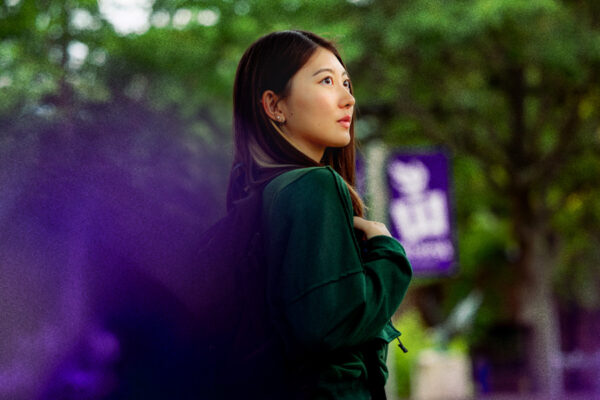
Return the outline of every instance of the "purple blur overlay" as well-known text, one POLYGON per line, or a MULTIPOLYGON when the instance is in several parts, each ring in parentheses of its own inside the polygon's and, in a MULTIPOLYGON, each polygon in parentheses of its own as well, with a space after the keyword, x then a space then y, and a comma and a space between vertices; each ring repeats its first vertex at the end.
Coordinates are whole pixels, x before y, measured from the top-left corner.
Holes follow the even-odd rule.
POLYGON ((451 210, 448 156, 442 151, 421 151, 419 152, 395 152, 389 158, 387 164, 387 178, 390 196, 389 206, 390 226, 392 235, 402 243, 411 262, 415 275, 422 276, 447 275, 454 272, 456 249, 453 238, 453 227, 451 210))
POLYGON ((196 257, 199 235, 213 222, 225 213, 224 201, 229 162, 224 155, 175 130, 169 117, 122 105, 116 110, 94 110, 87 119, 81 118, 71 124, 46 125, 39 130, 31 121, 4 130, 0 150, 0 399, 113 399, 192 398, 198 362, 194 303, 201 294, 194 292, 193 281, 199 262, 196 257))

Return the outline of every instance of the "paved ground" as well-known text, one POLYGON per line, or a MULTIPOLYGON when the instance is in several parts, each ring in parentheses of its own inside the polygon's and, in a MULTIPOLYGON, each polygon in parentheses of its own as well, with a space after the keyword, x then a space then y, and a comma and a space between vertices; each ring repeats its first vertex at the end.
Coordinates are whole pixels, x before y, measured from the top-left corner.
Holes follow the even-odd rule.
MULTIPOLYGON (((479 396, 471 398, 461 399, 449 399, 445 398, 435 399, 427 399, 430 400, 600 400, 600 393, 595 394, 591 393, 585 394, 566 394, 562 397, 558 399, 549 399, 545 397, 532 395, 505 394, 493 395, 479 396)), ((404 400, 414 400, 412 399, 401 399, 404 400)))

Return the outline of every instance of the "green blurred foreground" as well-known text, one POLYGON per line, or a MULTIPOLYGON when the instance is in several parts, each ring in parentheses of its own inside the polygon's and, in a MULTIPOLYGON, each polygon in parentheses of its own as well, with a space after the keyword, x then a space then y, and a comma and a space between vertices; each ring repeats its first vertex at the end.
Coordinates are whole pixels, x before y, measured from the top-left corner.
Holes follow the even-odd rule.
MULTIPOLYGON (((412 1, 368 0, 303 2, 299 0, 265 1, 204 1, 166 0, 130 2, 108 1, 8 0, 0 7, 0 187, 2 191, 1 224, 10 224, 18 194, 28 190, 28 179, 41 179, 40 159, 57 143, 65 146, 65 163, 79 150, 92 157, 99 150, 121 177, 143 191, 166 181, 191 194, 199 181, 208 182, 214 193, 204 199, 207 218, 199 219, 205 227, 223 212, 223 198, 231 151, 231 92, 236 65, 246 47, 261 35, 274 30, 297 28, 310 30, 337 41, 354 83, 359 114, 357 133, 364 147, 382 142, 389 147, 443 145, 453 152, 455 204, 459 247, 459 273, 452 278, 422 280, 413 286, 396 322, 411 353, 398 356, 396 383, 402 397, 409 394, 409 370, 420 349, 437 345, 424 328, 441 324, 457 303, 475 287, 483 293, 483 303, 468 333, 457 336, 450 347, 471 355, 475 373, 488 364, 487 390, 559 396, 562 391, 600 390, 589 367, 562 369, 561 354, 576 351, 592 354, 600 349, 597 333, 600 325, 600 76, 600 3, 595 1, 513 0, 412 1), (163 181, 151 171, 168 156, 179 160, 163 181), (123 21, 116 12, 119 4, 135 18, 123 21)), ((42 322, 34 321, 22 326, 11 324, 11 332, 32 331, 42 322)), ((185 215, 179 204, 172 204, 172 212, 185 215)))

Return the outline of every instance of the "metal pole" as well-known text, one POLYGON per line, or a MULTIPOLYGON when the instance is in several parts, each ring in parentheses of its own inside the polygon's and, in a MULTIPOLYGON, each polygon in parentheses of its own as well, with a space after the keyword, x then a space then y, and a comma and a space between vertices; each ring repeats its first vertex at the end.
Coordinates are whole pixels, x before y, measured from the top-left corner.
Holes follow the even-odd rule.
MULTIPOLYGON (((389 200, 386 182, 386 175, 385 171, 388 152, 387 147, 380 141, 373 140, 369 144, 365 149, 366 167, 366 171, 367 177, 366 181, 367 201, 367 218, 371 220, 388 223, 388 204, 389 200)), ((395 351, 390 350, 387 357, 388 379, 385 388, 386 395, 389 400, 399 400, 395 368, 395 351)))

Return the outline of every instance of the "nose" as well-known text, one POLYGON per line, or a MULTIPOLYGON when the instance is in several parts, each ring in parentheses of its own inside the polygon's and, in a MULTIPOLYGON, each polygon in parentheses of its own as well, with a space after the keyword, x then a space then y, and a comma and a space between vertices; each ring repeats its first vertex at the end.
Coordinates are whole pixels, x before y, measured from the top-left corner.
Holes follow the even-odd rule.
POLYGON ((353 95, 346 88, 342 88, 343 92, 343 93, 340 99, 340 107, 343 108, 349 108, 355 105, 355 99, 353 95))

